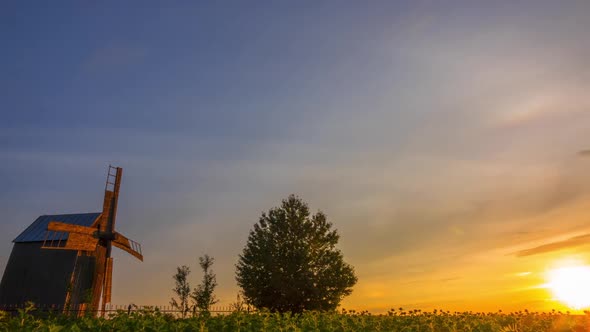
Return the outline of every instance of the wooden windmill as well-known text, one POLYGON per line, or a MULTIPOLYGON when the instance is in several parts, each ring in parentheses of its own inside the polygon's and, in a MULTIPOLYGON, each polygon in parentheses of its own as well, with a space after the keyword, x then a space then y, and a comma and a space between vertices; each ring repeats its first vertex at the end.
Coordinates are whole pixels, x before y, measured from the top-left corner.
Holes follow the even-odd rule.
POLYGON ((109 166, 105 190, 103 208, 102 213, 90 227, 55 221, 48 222, 46 238, 41 248, 45 249, 74 250, 78 251, 74 270, 71 277, 70 288, 66 297, 66 303, 73 305, 88 303, 96 310, 100 303, 103 314, 106 304, 111 302, 113 259, 111 255, 112 246, 120 248, 143 262, 143 257, 140 244, 131 240, 115 231, 116 214, 122 175, 122 168, 109 166), (53 232, 67 232, 67 241, 56 241, 53 232))

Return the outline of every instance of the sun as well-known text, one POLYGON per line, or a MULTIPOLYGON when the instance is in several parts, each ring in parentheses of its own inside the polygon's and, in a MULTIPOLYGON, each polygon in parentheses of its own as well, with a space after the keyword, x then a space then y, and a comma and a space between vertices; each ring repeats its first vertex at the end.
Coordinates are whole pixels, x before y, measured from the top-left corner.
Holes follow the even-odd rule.
POLYGON ((575 265, 573 266, 565 266, 553 269, 548 272, 548 281, 547 286, 552 292, 555 298, 573 309, 582 309, 590 307, 590 266, 582 265, 575 265))

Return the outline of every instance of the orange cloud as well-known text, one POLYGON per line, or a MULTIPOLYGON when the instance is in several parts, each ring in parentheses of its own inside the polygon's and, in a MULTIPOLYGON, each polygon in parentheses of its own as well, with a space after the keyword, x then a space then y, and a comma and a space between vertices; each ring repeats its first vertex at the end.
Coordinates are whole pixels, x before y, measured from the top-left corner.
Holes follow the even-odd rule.
POLYGON ((519 251, 515 253, 517 257, 524 257, 539 254, 560 250, 568 248, 576 247, 588 244, 590 240, 590 234, 585 234, 570 238, 566 240, 554 242, 542 245, 532 248, 519 251))

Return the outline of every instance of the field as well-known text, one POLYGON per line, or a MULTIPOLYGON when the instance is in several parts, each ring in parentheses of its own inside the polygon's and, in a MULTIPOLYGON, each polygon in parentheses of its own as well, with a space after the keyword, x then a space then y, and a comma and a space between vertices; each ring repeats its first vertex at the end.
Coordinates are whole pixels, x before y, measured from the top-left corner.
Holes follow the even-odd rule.
POLYGON ((0 331, 189 331, 367 331, 446 332, 468 331, 489 332, 538 332, 553 331, 558 332, 573 331, 577 332, 590 331, 590 314, 582 315, 572 315, 560 312, 538 313, 528 311, 511 313, 487 313, 435 311, 431 312, 392 310, 382 315, 373 315, 366 312, 343 311, 336 313, 307 312, 300 315, 284 315, 265 312, 248 313, 244 312, 235 312, 227 315, 211 316, 201 316, 182 319, 154 310, 140 310, 129 313, 121 311, 111 315, 108 319, 88 317, 75 318, 53 314, 37 314, 30 308, 26 310, 20 310, 17 315, 10 315, 5 312, 0 312, 0 331))

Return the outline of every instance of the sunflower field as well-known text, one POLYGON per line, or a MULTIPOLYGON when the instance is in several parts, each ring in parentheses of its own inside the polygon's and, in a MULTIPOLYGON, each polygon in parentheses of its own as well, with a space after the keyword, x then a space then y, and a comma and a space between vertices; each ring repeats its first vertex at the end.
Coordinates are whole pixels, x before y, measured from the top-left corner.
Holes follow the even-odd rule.
POLYGON ((590 331, 590 313, 579 315, 573 315, 556 311, 539 313, 525 311, 506 313, 451 312, 440 310, 425 312, 418 310, 405 311, 400 308, 391 310, 384 314, 377 315, 364 312, 342 310, 338 312, 307 312, 297 315, 273 313, 265 311, 253 312, 235 312, 224 315, 199 315, 188 318, 178 318, 173 315, 149 308, 130 312, 122 311, 110 314, 108 318, 84 317, 75 317, 54 313, 36 312, 34 307, 30 306, 15 313, 0 312, 0 331, 46 331, 50 332, 67 331, 230 331, 244 332, 249 331, 390 331, 411 332, 561 332, 572 331, 577 332, 590 331))

